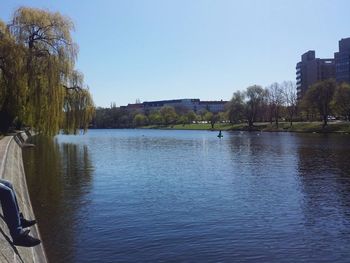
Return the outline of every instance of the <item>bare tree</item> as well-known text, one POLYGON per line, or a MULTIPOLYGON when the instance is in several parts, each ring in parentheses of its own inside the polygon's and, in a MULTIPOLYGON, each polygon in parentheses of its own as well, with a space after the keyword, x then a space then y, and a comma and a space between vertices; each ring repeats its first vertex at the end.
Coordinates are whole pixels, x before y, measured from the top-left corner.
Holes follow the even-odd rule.
POLYGON ((290 126, 292 126, 293 122, 293 118, 297 111, 297 94, 296 83, 292 81, 284 81, 281 85, 283 86, 282 87, 284 98, 285 105, 287 110, 288 118, 290 122, 290 126))
POLYGON ((245 92, 246 101, 245 106, 245 112, 248 123, 249 129, 253 128, 256 117, 261 107, 264 97, 265 93, 264 89, 261 86, 255 85, 247 88, 245 92))
POLYGON ((273 113, 274 118, 276 126, 277 128, 280 115, 280 112, 284 102, 284 99, 282 85, 279 85, 281 84, 275 82, 268 87, 268 96, 270 105, 271 113, 273 113))
POLYGON ((273 118, 274 106, 273 102, 273 98, 272 98, 270 90, 267 88, 265 88, 265 104, 264 102, 265 109, 263 110, 265 114, 266 118, 270 123, 272 126, 273 118))

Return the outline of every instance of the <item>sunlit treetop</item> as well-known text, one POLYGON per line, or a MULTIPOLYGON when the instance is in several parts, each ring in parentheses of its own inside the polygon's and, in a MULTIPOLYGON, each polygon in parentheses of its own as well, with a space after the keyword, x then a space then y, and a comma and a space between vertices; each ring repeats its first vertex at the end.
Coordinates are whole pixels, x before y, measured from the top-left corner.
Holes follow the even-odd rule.
POLYGON ((0 23, 0 31, 8 41, 1 41, 0 46, 1 69, 0 74, 0 84, 3 90, 0 95, 0 104, 1 130, 5 131, 15 122, 34 127, 37 131, 47 134, 55 134, 61 129, 67 132, 75 133, 77 129, 83 128, 85 131, 94 113, 94 104, 88 88, 84 86, 83 75, 74 69, 75 62, 77 57, 78 49, 71 36, 71 32, 74 28, 72 21, 59 13, 33 8, 21 7, 15 11, 11 23, 7 25, 0 23))

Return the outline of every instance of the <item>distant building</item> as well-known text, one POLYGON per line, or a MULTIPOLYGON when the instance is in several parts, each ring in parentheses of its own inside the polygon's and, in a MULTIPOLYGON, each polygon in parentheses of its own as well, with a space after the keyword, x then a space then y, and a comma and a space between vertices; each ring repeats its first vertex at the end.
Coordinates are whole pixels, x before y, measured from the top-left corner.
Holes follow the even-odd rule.
POLYGON ((336 74, 335 59, 324 59, 316 58, 314 50, 310 50, 301 56, 301 60, 296 66, 297 93, 298 99, 301 99, 309 87, 316 82, 332 78, 336 78, 336 74))
POLYGON ((144 107, 142 103, 137 103, 133 104, 128 104, 127 106, 123 106, 120 108, 125 108, 126 110, 135 112, 142 113, 144 112, 144 107))
POLYGON ((225 105, 226 105, 228 101, 224 101, 223 100, 219 101, 200 101, 199 105, 197 109, 198 110, 205 110, 209 111, 213 113, 216 113, 225 111, 225 105))
POLYGON ((193 110, 195 113, 196 111, 200 101, 199 99, 177 99, 173 100, 165 100, 157 101, 145 102, 143 103, 145 112, 153 110, 158 110, 163 107, 166 106, 174 107, 174 108, 186 110, 193 110))
POLYGON ((169 100, 151 101, 140 103, 135 104, 131 104, 121 107, 131 111, 135 111, 144 113, 148 113, 155 110, 158 110, 165 106, 175 107, 174 108, 179 111, 194 111, 195 113, 206 110, 215 113, 222 112, 226 109, 223 108, 228 101, 200 101, 200 99, 176 99, 174 100, 169 100))
POLYGON ((339 42, 339 51, 334 54, 335 58, 336 72, 336 78, 337 82, 350 82, 350 38, 344 38, 346 39, 341 39, 339 42))

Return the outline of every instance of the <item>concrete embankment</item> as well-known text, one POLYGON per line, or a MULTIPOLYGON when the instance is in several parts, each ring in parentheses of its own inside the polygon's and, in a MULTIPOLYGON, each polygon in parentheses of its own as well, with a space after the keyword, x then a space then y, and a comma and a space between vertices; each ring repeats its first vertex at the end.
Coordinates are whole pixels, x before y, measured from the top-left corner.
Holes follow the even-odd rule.
MULTIPOLYGON (((14 136, 6 136, 0 140, 0 178, 10 181, 14 186, 20 208, 25 217, 30 219, 35 218, 28 191, 24 170, 22 156, 22 147, 28 146, 30 145, 25 145, 24 141, 26 141, 27 137, 26 133, 21 133, 14 136)), ((14 246, 6 223, 4 222, 2 210, 1 209, 0 224, 0 262, 36 262, 43 263, 47 262, 44 248, 42 244, 32 248, 18 247, 14 246)), ((36 237, 40 238, 38 227, 37 226, 31 228, 30 234, 36 237)))

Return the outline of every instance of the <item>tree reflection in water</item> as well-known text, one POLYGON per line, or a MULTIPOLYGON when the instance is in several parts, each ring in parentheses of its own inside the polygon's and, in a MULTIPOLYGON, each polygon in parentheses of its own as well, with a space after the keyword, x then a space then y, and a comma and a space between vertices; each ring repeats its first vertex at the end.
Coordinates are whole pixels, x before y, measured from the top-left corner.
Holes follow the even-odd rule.
POLYGON ((202 131, 113 130, 101 131, 90 131, 87 136, 58 136, 56 141, 45 138, 35 138, 36 148, 25 150, 26 171, 32 199, 49 257, 52 262, 86 262, 102 260, 107 262, 122 261, 139 261, 147 258, 153 262, 174 260, 173 255, 180 261, 229 261, 233 258, 243 262, 257 261, 280 262, 287 259, 309 262, 345 262, 349 258, 350 222, 350 164, 348 135, 295 134, 289 133, 227 133, 221 141, 213 133, 202 131))
POLYGON ((330 222, 338 222, 335 229, 337 233, 329 233, 327 234, 341 235, 345 233, 350 234, 348 230, 348 225, 343 225, 345 217, 350 222, 350 216, 349 212, 350 206, 350 167, 349 144, 349 137, 345 135, 304 135, 299 137, 298 146, 298 164, 299 170, 298 172, 304 197, 304 211, 306 223, 311 227, 317 228, 323 231, 334 229, 326 225, 330 222))
POLYGON ((74 248, 76 233, 80 229, 84 227, 84 221, 87 220, 84 216, 84 208, 89 201, 88 194, 90 193, 92 185, 92 174, 94 169, 91 161, 89 157, 88 147, 84 145, 61 143, 59 144, 56 139, 48 137, 36 136, 31 139, 37 147, 30 149, 25 149, 23 153, 25 169, 31 200, 33 205, 35 214, 38 220, 43 241, 46 246, 46 250, 49 259, 58 259, 62 262, 74 261, 74 248), (66 246, 60 246, 63 242, 66 246))

